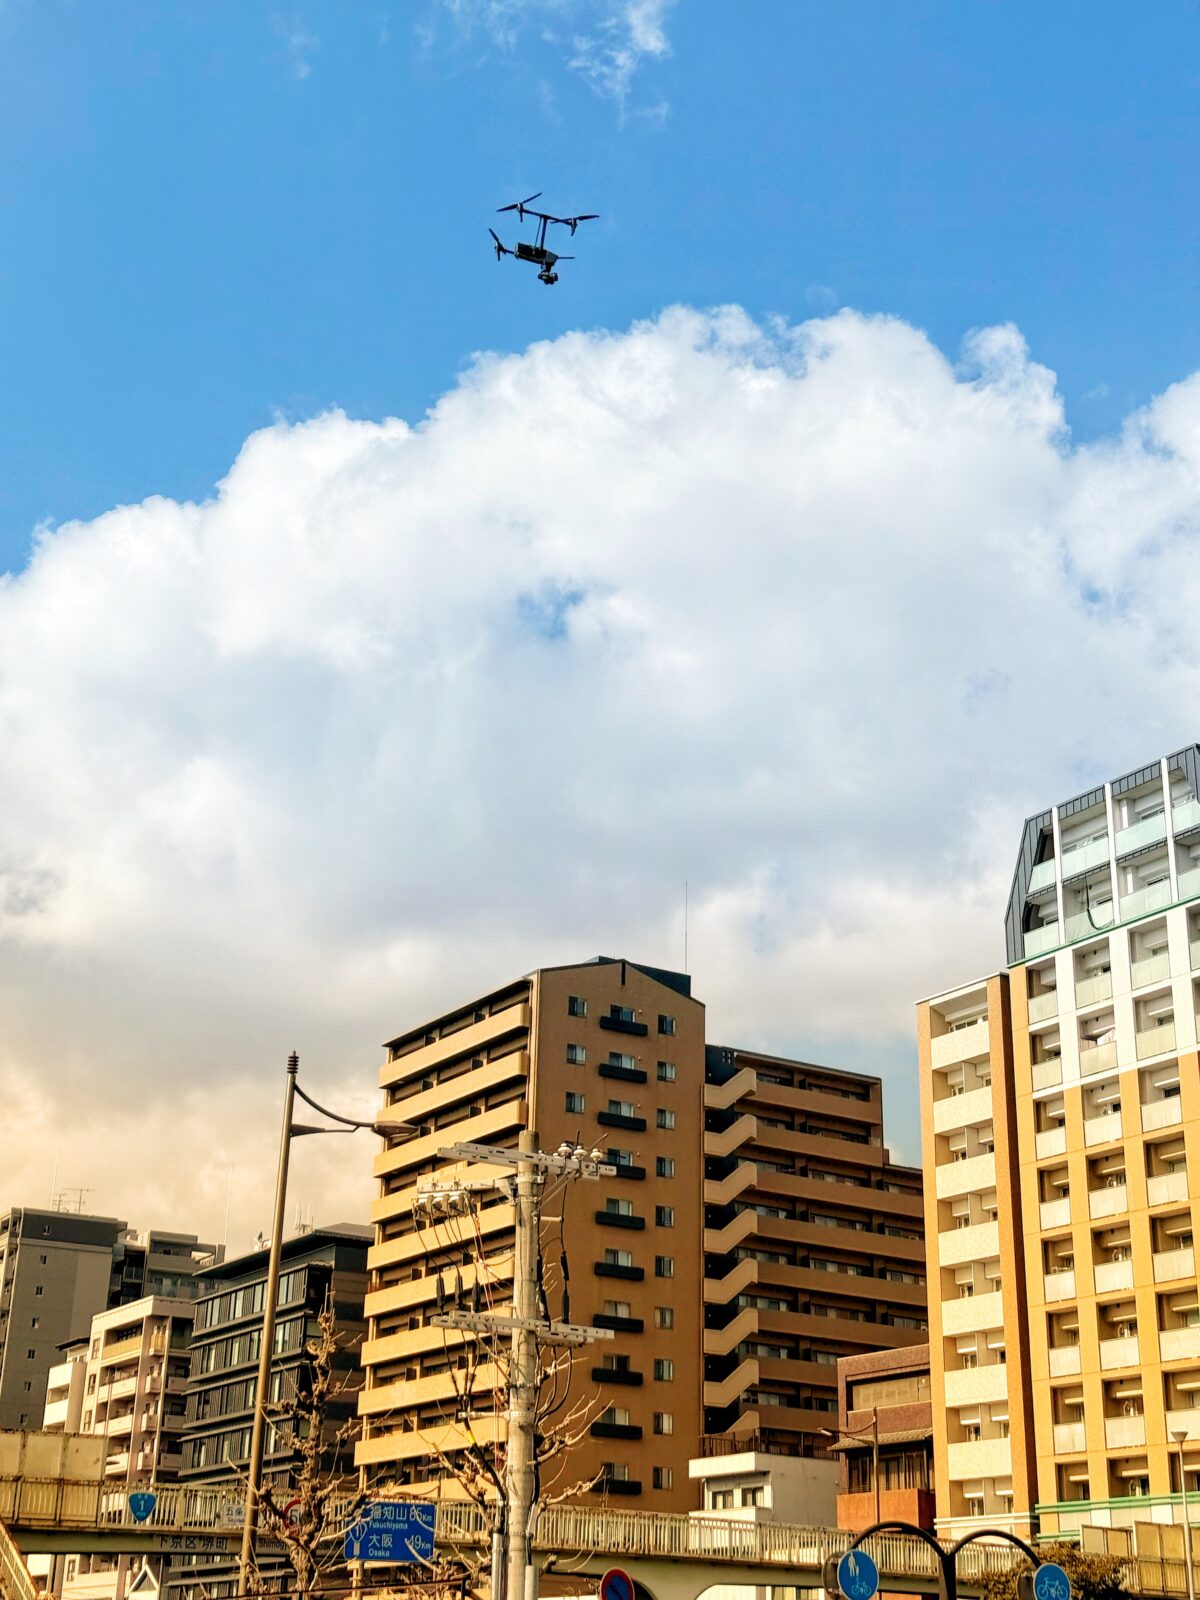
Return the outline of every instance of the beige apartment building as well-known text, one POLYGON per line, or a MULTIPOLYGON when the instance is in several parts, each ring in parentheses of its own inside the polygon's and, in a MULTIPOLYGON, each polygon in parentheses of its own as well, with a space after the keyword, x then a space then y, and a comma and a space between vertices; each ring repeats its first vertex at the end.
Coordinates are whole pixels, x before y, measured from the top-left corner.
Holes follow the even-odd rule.
POLYGON ((377 1241, 371 1252, 358 1462, 371 1482, 426 1486, 504 1430, 496 1373, 486 1362, 465 1381, 472 1336, 430 1325, 441 1304, 499 1310, 511 1303, 513 1210, 502 1191, 482 1196, 473 1216, 429 1216, 413 1206, 419 1186, 486 1174, 489 1169, 441 1160, 441 1148, 466 1141, 511 1146, 529 1129, 547 1151, 566 1141, 602 1150, 616 1176, 568 1186, 544 1245, 546 1306, 551 1314, 613 1334, 575 1357, 571 1394, 594 1396, 591 1416, 555 1477, 559 1486, 594 1483, 594 1493, 659 1511, 693 1509, 703 1480, 715 1496, 748 1493, 750 1507, 765 1503, 782 1458, 817 1457, 821 1471, 783 1474, 833 1511, 837 1474, 823 1430, 837 1426, 837 1358, 852 1350, 924 1342, 925 1317, 920 1173, 891 1163, 882 1140, 881 1090, 876 1078, 705 1045, 705 1016, 686 975, 601 957, 582 964, 540 970, 392 1040, 382 1075, 388 1114, 419 1125, 419 1135, 390 1142, 378 1159, 377 1241))
POLYGON ((1193 1246, 1193 1206, 1200 1195, 1200 1083, 1196 1039, 1200 1000, 1200 748, 1193 746, 1067 800, 1025 823, 1006 921, 1008 970, 922 1003, 919 1015, 933 1381, 946 1406, 935 1410, 938 1521, 944 1532, 1002 1520, 1050 1533, 1178 1518, 1182 1467, 1189 1490, 1200 1487, 1200 1303, 1193 1246))
MULTIPOLYGON (((94 1316, 89 1337, 64 1353, 64 1360, 50 1370, 43 1423, 46 1430, 100 1435, 105 1441, 105 1479, 112 1487, 149 1489, 176 1480, 180 1463, 180 1435, 183 1428, 194 1304, 190 1301, 151 1296, 94 1316)), ((144 1563, 142 1557, 69 1556, 55 1560, 55 1591, 65 1600, 122 1600, 144 1565, 160 1580, 166 1561, 144 1563)))

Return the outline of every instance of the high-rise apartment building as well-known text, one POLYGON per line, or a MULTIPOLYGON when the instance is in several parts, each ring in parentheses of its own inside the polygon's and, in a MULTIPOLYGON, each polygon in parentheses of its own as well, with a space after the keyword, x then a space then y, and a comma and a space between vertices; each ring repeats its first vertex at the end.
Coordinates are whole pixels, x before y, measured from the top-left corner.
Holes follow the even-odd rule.
MULTIPOLYGON (((498 1374, 483 1365, 462 1393, 468 1337, 431 1324, 447 1295, 500 1308, 511 1303, 513 1212, 502 1189, 485 1198, 473 1217, 433 1218, 413 1206, 419 1187, 479 1172, 438 1155, 448 1145, 477 1141, 511 1148, 529 1130, 548 1151, 565 1140, 604 1151, 617 1175, 566 1189, 560 1235, 543 1239, 548 1309, 614 1334, 576 1355, 572 1392, 596 1394, 595 1415, 557 1473, 559 1480, 656 1510, 690 1510, 720 1455, 755 1494, 780 1457, 824 1457, 824 1502, 832 1516, 836 1475, 821 1428, 836 1424, 837 1357, 851 1349, 917 1342, 925 1336, 920 1173, 892 1165, 882 1142, 879 1080, 730 1049, 706 1049, 704 1012, 686 975, 600 957, 582 964, 540 970, 393 1039, 382 1074, 388 1114, 419 1125, 419 1135, 391 1141, 376 1163, 380 1184, 360 1409, 365 1426, 357 1457, 370 1479, 422 1486, 443 1475, 444 1461, 469 1453, 464 1413, 478 1442, 502 1435, 498 1374), (569 1269, 569 1309, 562 1300, 564 1257, 569 1269)), ((782 1475, 811 1495, 815 1475, 788 1470, 782 1475)))
MULTIPOLYGON (((367 1247, 373 1232, 365 1226, 343 1223, 311 1230, 283 1239, 269 1399, 272 1410, 265 1438, 264 1481, 287 1485, 298 1461, 289 1406, 310 1363, 308 1344, 319 1336, 318 1316, 327 1305, 334 1311, 339 1348, 334 1365, 344 1377, 325 1417, 332 1452, 340 1427, 353 1415, 358 1375, 358 1347, 362 1336, 367 1247)), ((263 1248, 201 1269, 206 1291, 196 1300, 179 1480, 196 1486, 242 1481, 248 1459, 262 1331, 269 1251, 263 1248)), ((237 1562, 231 1557, 176 1564, 168 1576, 170 1594, 183 1600, 220 1600, 237 1592, 237 1562)), ((285 1566, 279 1548, 266 1543, 258 1553, 263 1570, 285 1566)), ((331 1472, 351 1466, 347 1457, 326 1462, 331 1472)))
POLYGON ((129 1229, 122 1232, 114 1246, 112 1279, 110 1285, 109 1306, 124 1305, 150 1296, 193 1299, 205 1291, 208 1281, 201 1269, 220 1262, 225 1254, 223 1246, 201 1243, 195 1235, 162 1231, 129 1229))
POLYGON ((1006 920, 1008 970, 924 1002, 919 1012, 933 1381, 946 1406, 935 1408, 939 1524, 948 1532, 1008 1517, 1013 1527, 1072 1532, 1081 1525, 1173 1520, 1179 1515, 1180 1449, 1189 1489, 1200 1484, 1200 1313, 1191 1212, 1200 1188, 1200 1076, 1197 1052, 1200 967, 1200 748, 1191 746, 1056 805, 1025 824, 1006 920))
MULTIPOLYGON (((52 1369, 46 1398, 45 1427, 54 1432, 63 1420, 68 1430, 102 1436, 105 1448, 104 1479, 108 1486, 129 1491, 175 1481, 178 1475, 189 1366, 189 1348, 194 1311, 192 1302, 153 1296, 94 1316, 88 1342, 69 1352, 67 1361, 52 1369), (76 1431, 70 1428, 72 1411, 77 1418, 76 1431)), ((58 1591, 62 1600, 123 1600, 144 1563, 141 1557, 69 1556, 63 1559, 58 1591)), ((161 1581, 167 1562, 162 1557, 146 1562, 157 1583, 161 1581)))
POLYGON ((59 1346, 88 1333, 92 1317, 108 1305, 115 1243, 127 1224, 119 1219, 16 1206, 0 1217, 0 1429, 15 1429, 40 1426, 49 1371, 59 1360, 59 1346))

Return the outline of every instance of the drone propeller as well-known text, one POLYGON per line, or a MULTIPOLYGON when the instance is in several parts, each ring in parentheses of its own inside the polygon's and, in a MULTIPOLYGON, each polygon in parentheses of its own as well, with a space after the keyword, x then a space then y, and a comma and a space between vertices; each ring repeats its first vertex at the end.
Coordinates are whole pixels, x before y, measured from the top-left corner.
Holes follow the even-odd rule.
POLYGON ((563 219, 568 225, 573 236, 579 223, 588 220, 597 220, 600 214, 584 214, 569 218, 563 219))
POLYGON ((504 246, 493 230, 490 227, 488 230, 494 241, 496 255, 498 262, 503 254, 512 253, 508 248, 504 246))
POLYGON ((540 191, 535 194, 528 197, 522 201, 514 203, 498 209, 498 213, 502 212, 517 211, 523 220, 523 216, 524 208, 528 206, 534 199, 539 198, 542 192, 540 191))

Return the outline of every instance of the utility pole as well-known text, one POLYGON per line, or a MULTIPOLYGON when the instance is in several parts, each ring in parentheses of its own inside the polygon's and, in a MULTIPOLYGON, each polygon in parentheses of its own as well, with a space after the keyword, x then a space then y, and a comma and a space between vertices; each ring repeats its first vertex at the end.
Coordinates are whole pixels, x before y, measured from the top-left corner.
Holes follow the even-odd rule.
POLYGON ((614 1336, 611 1331, 552 1321, 539 1316, 540 1223, 548 1179, 589 1180, 615 1175, 615 1168, 603 1162, 599 1151, 563 1144, 554 1154, 539 1151, 535 1133, 523 1132, 516 1150, 473 1144, 454 1145, 438 1152, 442 1160, 502 1165, 514 1169, 512 1177, 424 1187, 418 1191, 417 1205, 432 1215, 463 1213, 473 1192, 500 1188, 511 1197, 514 1209, 513 1314, 452 1311, 437 1314, 431 1320, 434 1325, 494 1334, 511 1333, 502 1527, 493 1543, 493 1600, 535 1600, 530 1524, 536 1495, 537 1407, 541 1381, 538 1342, 576 1347, 614 1336))

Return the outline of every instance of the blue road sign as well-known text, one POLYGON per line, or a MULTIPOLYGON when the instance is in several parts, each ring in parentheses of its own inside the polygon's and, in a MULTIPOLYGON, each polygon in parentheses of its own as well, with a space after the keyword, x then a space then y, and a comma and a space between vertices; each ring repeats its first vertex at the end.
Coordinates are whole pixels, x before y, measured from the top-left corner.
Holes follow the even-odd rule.
MULTIPOLYGON (((847 1600, 872 1600, 879 1587, 879 1575, 877 1566, 873 1558, 860 1548, 848 1552, 839 1560, 837 1571, 839 1587, 847 1600)), ((1050 1600, 1050 1597, 1039 1597, 1039 1600, 1050 1600)))
POLYGON ((129 1494, 128 1501, 131 1514, 137 1523, 143 1523, 148 1520, 154 1509, 157 1502, 156 1494, 146 1491, 136 1491, 129 1494))
POLYGON ((344 1540, 344 1558, 348 1561, 373 1561, 395 1563, 432 1562, 434 1554, 436 1518, 436 1505, 423 1502, 371 1502, 364 1508, 358 1521, 346 1529, 344 1540))
POLYGON ((606 1571, 601 1580, 599 1588, 599 1600, 635 1600, 635 1590, 633 1581, 629 1575, 621 1569, 612 1568, 606 1571))
POLYGON ((1068 1575, 1059 1564, 1046 1562, 1036 1568, 1033 1577, 1033 1589, 1035 1600, 1071 1600, 1071 1587, 1068 1575))

